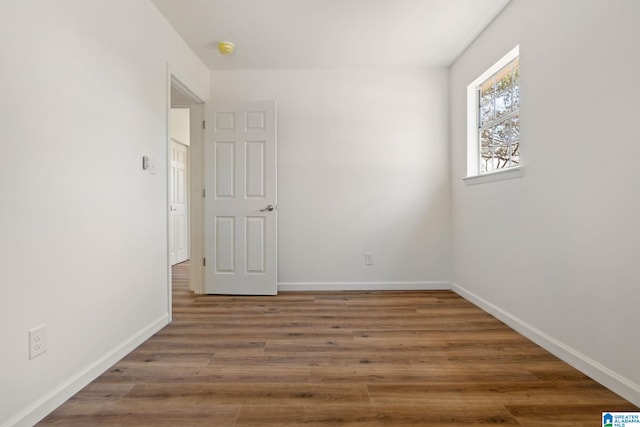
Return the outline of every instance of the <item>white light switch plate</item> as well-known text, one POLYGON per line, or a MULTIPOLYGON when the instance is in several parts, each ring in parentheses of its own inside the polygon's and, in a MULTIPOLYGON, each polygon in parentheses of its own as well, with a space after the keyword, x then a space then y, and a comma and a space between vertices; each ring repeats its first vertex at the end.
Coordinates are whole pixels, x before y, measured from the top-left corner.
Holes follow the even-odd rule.
POLYGON ((156 159, 152 157, 149 157, 148 163, 149 167, 149 173, 152 174, 156 174, 157 172, 156 163, 156 159))

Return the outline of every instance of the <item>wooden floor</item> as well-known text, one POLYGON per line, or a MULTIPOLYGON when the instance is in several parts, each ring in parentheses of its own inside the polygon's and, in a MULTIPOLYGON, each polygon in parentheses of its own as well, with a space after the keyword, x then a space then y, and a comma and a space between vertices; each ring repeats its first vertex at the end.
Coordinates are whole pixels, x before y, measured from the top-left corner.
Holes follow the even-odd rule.
POLYGON ((527 426, 601 426, 601 411, 639 411, 635 407, 505 326, 500 322, 449 291, 407 292, 374 292, 284 293, 276 297, 244 297, 194 296, 188 292, 188 263, 174 267, 174 321, 43 420, 41 425, 87 426, 109 425, 168 426, 438 426, 499 424, 527 426))

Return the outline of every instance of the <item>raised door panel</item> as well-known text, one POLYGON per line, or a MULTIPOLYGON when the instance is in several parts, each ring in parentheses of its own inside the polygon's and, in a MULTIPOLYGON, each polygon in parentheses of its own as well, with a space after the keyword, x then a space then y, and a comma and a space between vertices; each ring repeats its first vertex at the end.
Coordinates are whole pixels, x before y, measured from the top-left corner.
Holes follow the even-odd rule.
POLYGON ((245 197, 249 199, 265 199, 265 193, 265 141, 246 141, 245 146, 245 197))
POLYGON ((226 274, 235 273, 236 269, 235 254, 235 217, 215 217, 215 255, 215 264, 214 268, 216 273, 222 273, 226 274))
POLYGON ((247 217, 245 221, 245 235, 246 243, 245 248, 246 252, 245 263, 246 261, 245 270, 247 274, 265 274, 266 256, 265 246, 266 236, 265 216, 260 216, 258 217, 247 217))
POLYGON ((215 197, 219 199, 230 199, 235 197, 235 190, 236 186, 235 179, 235 143, 229 141, 215 142, 215 197))

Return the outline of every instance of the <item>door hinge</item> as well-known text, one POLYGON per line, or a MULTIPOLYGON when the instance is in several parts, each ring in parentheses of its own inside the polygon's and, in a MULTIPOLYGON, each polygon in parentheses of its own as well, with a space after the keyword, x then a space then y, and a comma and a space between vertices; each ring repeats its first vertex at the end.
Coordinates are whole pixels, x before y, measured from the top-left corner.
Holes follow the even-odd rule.
POLYGON ((206 267, 206 258, 203 258, 203 266, 206 267))
POLYGON ((206 189, 203 189, 202 192, 202 197, 205 198, 206 198, 206 189))
POLYGON ((206 122, 204 119, 202 122, 202 128, 203 130, 206 129, 206 122))

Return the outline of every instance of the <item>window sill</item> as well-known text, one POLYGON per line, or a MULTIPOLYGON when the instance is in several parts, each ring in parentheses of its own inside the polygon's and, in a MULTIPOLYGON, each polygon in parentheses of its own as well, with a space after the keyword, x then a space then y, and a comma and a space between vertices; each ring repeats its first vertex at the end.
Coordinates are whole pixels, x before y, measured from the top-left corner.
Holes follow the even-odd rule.
POLYGON ((464 177, 463 180, 466 185, 473 185, 480 184, 497 181, 514 179, 519 178, 523 176, 523 167, 512 167, 514 168, 505 169, 480 175, 464 177))

